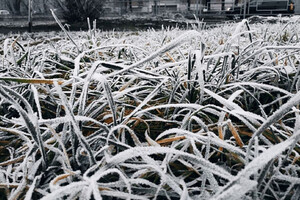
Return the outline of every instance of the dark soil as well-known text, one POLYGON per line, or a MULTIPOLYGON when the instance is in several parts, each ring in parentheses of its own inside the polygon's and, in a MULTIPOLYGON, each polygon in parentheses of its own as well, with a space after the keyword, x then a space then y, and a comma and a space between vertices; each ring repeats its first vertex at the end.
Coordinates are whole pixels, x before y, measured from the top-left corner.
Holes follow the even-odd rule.
MULTIPOLYGON (((185 28, 193 23, 196 23, 195 20, 181 19, 165 19, 156 17, 154 18, 145 18, 129 19, 123 18, 101 19, 97 20, 96 25, 98 29, 105 30, 128 31, 145 30, 150 28, 157 29, 161 29, 162 26, 167 27, 174 27, 185 28)), ((19 33, 28 32, 28 24, 27 19, 25 16, 24 18, 10 19, 5 19, 5 21, 0 19, 0 33, 6 34, 11 33, 19 33)), ((53 19, 49 18, 48 20, 40 20, 36 18, 33 22, 32 32, 41 32, 60 31, 60 28, 53 19)), ((68 25, 69 30, 72 31, 88 30, 88 22, 79 22, 73 23, 68 25)), ((207 24, 211 24, 210 21, 205 20, 207 24)), ((219 20, 218 23, 222 22, 222 20, 219 20)), ((92 27, 92 21, 91 24, 92 27)))

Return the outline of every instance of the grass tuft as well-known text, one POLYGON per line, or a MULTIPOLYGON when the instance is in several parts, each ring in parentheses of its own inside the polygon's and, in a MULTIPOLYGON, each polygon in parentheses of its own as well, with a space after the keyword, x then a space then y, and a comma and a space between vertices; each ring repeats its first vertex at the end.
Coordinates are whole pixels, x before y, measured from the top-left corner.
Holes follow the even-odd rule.
POLYGON ((170 27, 154 30, 129 32, 101 31, 89 22, 89 32, 73 32, 67 31, 52 10, 53 15, 63 32, 1 35, 0 56, 0 196, 11 199, 166 199, 299 199, 300 149, 299 103, 300 99, 299 82, 300 51, 298 17, 284 18, 274 18, 272 23, 265 21, 256 23, 246 20, 236 23, 227 23, 211 28, 197 18, 192 31, 170 27))

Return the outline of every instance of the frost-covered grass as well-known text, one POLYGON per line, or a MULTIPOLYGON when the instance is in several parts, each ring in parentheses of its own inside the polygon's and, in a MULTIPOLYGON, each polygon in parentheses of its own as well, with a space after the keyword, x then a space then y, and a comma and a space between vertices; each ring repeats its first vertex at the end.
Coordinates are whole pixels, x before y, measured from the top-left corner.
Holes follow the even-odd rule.
POLYGON ((288 23, 279 19, 274 23, 261 22, 249 25, 248 21, 226 24, 210 29, 203 29, 201 23, 192 30, 182 30, 167 28, 137 32, 105 32, 92 28, 87 32, 42 33, 1 36, 0 90, 0 189, 0 196, 5 196, 9 199, 114 199, 299 199, 300 195, 300 153, 299 78, 300 66, 300 30, 298 18, 291 18, 288 23))

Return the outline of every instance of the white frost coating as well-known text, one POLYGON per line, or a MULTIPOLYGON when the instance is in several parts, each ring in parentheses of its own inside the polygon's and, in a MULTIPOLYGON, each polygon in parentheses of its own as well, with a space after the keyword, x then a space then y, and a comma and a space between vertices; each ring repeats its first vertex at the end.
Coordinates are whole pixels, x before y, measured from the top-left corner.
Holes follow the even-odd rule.
POLYGON ((225 88, 235 86, 235 87, 242 86, 250 86, 255 88, 259 88, 266 89, 272 91, 276 91, 280 92, 289 96, 292 96, 292 93, 288 92, 287 90, 281 89, 281 88, 270 85, 260 83, 250 82, 236 82, 238 83, 233 83, 222 85, 221 88, 225 88))
POLYGON ((107 158, 107 163, 115 165, 126 161, 126 160, 134 158, 139 156, 157 154, 163 154, 168 153, 177 155, 189 158, 194 162, 201 164, 204 167, 209 171, 213 173, 226 179, 231 179, 232 175, 230 174, 222 168, 202 158, 199 158, 191 154, 183 152, 173 149, 165 147, 136 147, 129 149, 122 152, 108 159, 107 158))
POLYGON ((145 179, 139 178, 134 178, 136 179, 131 179, 127 180, 132 184, 136 184, 145 185, 155 188, 159 187, 157 185, 145 179))
POLYGON ((160 146, 158 143, 151 139, 153 138, 149 137, 148 133, 147 135, 147 129, 145 132, 145 138, 147 142, 149 145, 150 146, 160 146))
POLYGON ((234 114, 240 115, 244 117, 250 121, 255 122, 257 123, 255 124, 260 124, 256 121, 253 120, 258 120, 262 122, 266 121, 264 120, 266 119, 261 116, 251 112, 247 111, 236 110, 232 110, 231 113, 236 113, 234 114))
MULTIPOLYGON (((120 162, 119 166, 124 166, 132 169, 136 169, 139 171, 137 171, 131 175, 131 178, 134 178, 139 177, 147 171, 152 171, 158 173, 160 177, 161 181, 162 182, 166 182, 167 179, 166 174, 162 169, 161 166, 157 165, 155 162, 151 162, 151 163, 136 165, 137 164, 121 163, 120 162)), ((134 180, 136 180, 135 178, 134 180)))
POLYGON ((230 101, 215 93, 205 88, 204 91, 209 95, 214 98, 230 110, 235 110, 233 109, 239 110, 243 110, 240 106, 236 104, 231 101, 230 101))
MULTIPOLYGON (((134 131, 129 128, 129 127, 125 125, 119 124, 119 125, 112 127, 106 137, 106 145, 108 145, 109 141, 109 140, 111 136, 115 131, 124 129, 129 132, 130 135, 135 144, 135 145, 140 146, 142 146, 142 144, 135 133, 134 132, 134 131)), ((125 134, 124 132, 123 134, 125 134)))
POLYGON ((33 147, 32 146, 32 143, 30 139, 28 138, 29 134, 25 132, 21 131, 17 129, 10 128, 6 128, 0 127, 0 131, 3 131, 8 132, 15 135, 19 136, 22 140, 26 141, 29 148, 33 147))
POLYGON ((234 35, 232 36, 236 35, 241 32, 242 26, 246 24, 247 22, 248 24, 248 20, 244 19, 239 23, 237 24, 239 25, 237 25, 235 30, 232 35, 234 35))
MULTIPOLYGON (((88 73, 85 79, 84 80, 84 85, 83 85, 81 94, 78 101, 79 103, 79 114, 82 115, 83 111, 84 109, 85 111, 86 100, 88 91, 88 87, 92 77, 99 64, 102 62, 100 61, 96 61, 92 66, 88 72, 88 73)), ((77 62, 76 60, 75 64, 77 62)))
POLYGON ((159 135, 157 136, 156 141, 168 135, 170 135, 176 133, 177 135, 181 135, 188 136, 195 140, 200 141, 202 142, 200 143, 204 143, 208 142, 208 140, 213 144, 218 146, 223 147, 235 153, 237 153, 243 156, 247 156, 245 155, 247 154, 240 149, 236 147, 229 144, 223 140, 222 140, 213 133, 210 135, 214 138, 209 138, 205 136, 181 129, 174 128, 165 131, 159 135))
POLYGON ((203 59, 202 61, 205 51, 205 46, 202 42, 201 44, 201 49, 195 51, 196 60, 195 64, 196 68, 196 71, 198 75, 198 82, 200 86, 200 104, 202 104, 204 96, 204 90, 205 84, 204 77, 204 73, 205 67, 204 69, 203 59))
POLYGON ((33 181, 30 187, 25 196, 25 199, 23 200, 31 200, 32 199, 32 195, 34 190, 36 186, 36 182, 38 178, 39 179, 42 177, 40 176, 36 176, 33 181))
MULTIPOLYGON (((64 117, 58 117, 54 119, 47 119, 39 120, 39 125, 48 124, 60 124, 70 122, 71 118, 66 116, 64 117)), ((108 132, 108 130, 107 126, 96 120, 90 117, 83 116, 79 116, 78 115, 74 116, 76 121, 87 122, 92 122, 98 125, 103 128, 104 128, 104 130, 108 132)))
POLYGON ((137 195, 129 194, 124 192, 116 191, 103 191, 100 193, 104 196, 112 197, 116 197, 120 199, 132 199, 143 200, 147 200, 150 199, 146 196, 137 195))
POLYGON ((300 92, 298 92, 286 103, 283 105, 274 113, 263 123, 257 131, 253 134, 251 139, 250 139, 247 151, 248 156, 250 152, 250 150, 254 142, 254 138, 257 137, 263 133, 263 131, 267 129, 268 127, 281 118, 294 106, 300 103, 300 92))
POLYGON ((102 85, 103 88, 105 92, 105 96, 107 100, 112 114, 114 126, 118 125, 117 124, 117 119, 116 108, 112 94, 110 87, 106 78, 102 75, 98 73, 97 73, 90 77, 94 80, 95 80, 99 81, 102 85))
MULTIPOLYGON (((251 161, 240 174, 244 174, 243 175, 243 177, 248 177, 252 174, 254 173, 270 161, 270 160, 275 158, 280 154, 286 149, 289 147, 295 142, 299 141, 300 137, 300 131, 294 133, 292 137, 291 137, 285 141, 275 145, 271 147, 267 150, 263 152, 260 156, 251 161)), ((242 176, 242 175, 238 175, 241 176, 242 176)))
POLYGON ((130 194, 131 192, 131 187, 127 178, 121 171, 115 168, 111 168, 113 169, 109 169, 103 172, 104 171, 100 170, 94 174, 94 175, 89 178, 92 182, 96 182, 101 178, 105 176, 110 174, 117 173, 125 184, 130 194))
POLYGON ((238 181, 239 182, 228 189, 225 187, 220 189, 220 191, 222 191, 219 195, 218 193, 209 199, 213 200, 238 200, 243 199, 244 195, 249 191, 256 187, 257 183, 258 182, 250 180, 248 179, 242 178, 238 181))
POLYGON ((296 184, 300 184, 300 178, 298 177, 293 177, 285 175, 278 175, 274 176, 274 179, 282 180, 292 183, 296 185, 296 184))
POLYGON ((180 200, 191 200, 190 195, 189 197, 187 186, 183 179, 180 180, 180 185, 182 186, 183 190, 181 195, 180 200))
POLYGON ((123 121, 122 123, 125 124, 127 123, 129 119, 133 116, 144 106, 150 101, 162 86, 166 83, 167 79, 166 79, 162 81, 161 82, 146 98, 128 115, 126 117, 123 121))
POLYGON ((87 32, 70 33, 73 39, 78 45, 79 49, 62 33, 36 33, 33 38, 26 34, 19 37, 5 35, 2 41, 0 70, 2 94, 9 100, 10 93, 6 86, 21 96, 11 95, 16 102, 13 106, 7 105, 4 99, 0 96, 0 126, 6 127, 0 130, 1 140, 17 141, 21 144, 8 149, 10 156, 1 165, 1 180, 0 187, 9 187, 10 198, 20 197, 29 199, 35 195, 48 196, 50 183, 52 192, 70 190, 63 198, 76 199, 104 199, 108 197, 119 199, 188 199, 211 199, 212 194, 219 199, 242 199, 261 198, 269 191, 270 198, 296 196, 299 177, 291 177, 297 170, 297 142, 283 143, 289 147, 275 155, 265 154, 269 148, 287 140, 299 130, 299 109, 295 106, 289 107, 289 112, 266 128, 274 132, 274 139, 265 131, 254 139, 255 143, 250 150, 252 154, 248 158, 246 153, 249 136, 270 119, 274 109, 294 96, 294 91, 299 91, 299 72, 296 66, 299 56, 298 21, 291 18, 272 18, 278 22, 274 24, 258 23, 251 24, 251 31, 246 20, 239 24, 227 23, 211 29, 201 29, 192 40, 183 38, 176 47, 169 46, 182 34, 191 33, 187 31, 163 27, 161 31, 107 32, 94 29, 87 32), (42 158, 36 145, 25 125, 32 120, 42 134, 49 166, 46 173, 41 168, 42 158), (230 121, 242 139, 240 148, 231 134, 222 141, 218 136, 217 131, 218 125, 226 126, 230 121), (105 162, 120 156, 136 156, 130 153, 147 146, 147 141, 156 149, 147 148, 137 156, 115 164, 105 162), (196 52, 196 62, 192 78, 187 80, 187 57, 191 52, 196 52), (131 188, 130 194, 123 179, 116 173, 110 173, 95 181, 91 177, 96 174, 106 174, 112 169, 117 169, 123 174, 131 188), (60 86, 63 94, 58 94, 52 84, 53 77, 65 77, 60 86), (189 85, 194 85, 196 98, 196 104, 186 104, 189 99, 189 85), (173 150, 163 150, 157 145, 155 139, 175 139, 170 143, 162 143, 173 150), (219 177, 220 172, 219 168, 236 170, 237 176, 219 177), (272 185, 264 184, 269 181, 269 169, 280 170, 272 176, 272 183, 279 185, 278 189, 272 191, 272 185), (51 79, 50 84, 35 84, 36 90, 27 82, 40 79, 51 79), (91 78, 96 73, 103 75, 108 81, 98 82, 91 78), (111 108, 114 102, 116 106, 115 124, 111 124, 111 108), (203 91, 203 87, 221 97, 218 101, 203 91), (26 121, 16 113, 17 104, 21 105, 26 121), (81 186, 72 188, 66 186, 80 180, 86 182, 81 186), (95 157, 95 163, 87 162, 90 155, 95 157), (201 42, 207 46, 202 56, 201 42), (36 180, 36 176, 43 176, 45 181, 36 180), (82 138, 82 143, 78 143, 76 133, 82 138), (51 186, 50 181, 55 177, 54 182, 57 188, 51 186), (88 156, 82 145, 91 150, 88 156), (269 156, 273 157, 267 164, 263 163, 269 156), (289 69, 296 69, 292 74, 288 74, 289 69), (69 174, 73 174, 76 179, 72 177, 65 178, 69 174), (162 80, 168 80, 159 88, 162 80), (108 183, 102 179, 107 178, 112 181, 108 183), (126 121, 132 111, 136 112, 126 121), (79 166, 81 172, 74 174, 79 166), (145 105, 136 111, 141 103, 145 105), (223 99, 228 100, 225 107, 223 99), (242 175, 238 173, 247 168, 242 175), (194 78, 197 71, 200 76, 194 78), (22 103, 22 98, 29 102, 22 103), (42 105, 35 105, 39 100, 42 105), (73 124, 79 125, 74 130, 73 124), (59 137, 54 133, 59 130, 59 137), (111 101, 107 101, 107 93, 111 101), (166 131, 170 127, 178 127, 166 131), (23 182, 27 179, 27 187, 23 182), (68 103, 61 104, 62 100, 68 103), (200 159, 204 157, 207 162, 200 159))
POLYGON ((258 170, 262 169, 265 165, 273 159, 274 159, 294 143, 299 141, 300 139, 300 131, 297 131, 299 132, 292 134, 294 135, 285 141, 271 147, 265 151, 257 157, 250 162, 243 170, 239 172, 237 176, 233 179, 221 190, 214 197, 214 199, 223 199, 224 195, 226 197, 231 197, 230 199, 235 197, 236 193, 235 193, 238 188, 242 188, 246 189, 246 191, 242 191, 245 193, 252 190, 256 183, 250 183, 250 176, 254 174, 257 174, 258 170), (244 187, 244 186, 249 184, 252 187, 244 187))
POLYGON ((228 101, 229 101, 233 102, 234 100, 235 99, 239 96, 245 91, 243 90, 239 90, 235 91, 233 94, 232 93, 228 99, 228 101))
POLYGON ((296 120, 295 123, 294 132, 296 132, 300 130, 300 118, 299 109, 293 108, 294 113, 295 111, 295 116, 296 120))
MULTIPOLYGON (((171 63, 167 63, 155 68, 154 68, 149 71, 153 72, 156 72, 161 70, 164 69, 180 65, 186 64, 188 63, 188 59, 187 59, 180 61, 171 63)), ((204 54, 203 59, 220 58, 218 57, 230 56, 234 54, 231 52, 225 52, 223 53, 216 53, 212 55, 205 55, 204 54)))
POLYGON ((74 182, 66 186, 61 187, 53 192, 43 197, 41 200, 49 200, 58 199, 71 194, 76 193, 82 190, 83 187, 89 186, 87 182, 81 181, 79 182, 74 182))
POLYGON ((141 115, 142 113, 157 109, 170 108, 189 108, 195 110, 199 110, 203 108, 204 108, 206 107, 196 104, 166 104, 168 105, 163 105, 155 106, 148 108, 142 110, 136 113, 137 116, 141 115))
POLYGON ((100 193, 99 189, 97 185, 97 182, 91 182, 90 187, 92 187, 93 194, 94 198, 98 200, 102 200, 102 197, 100 193))
POLYGON ((42 115, 41 106, 39 100, 39 95, 37 90, 35 86, 33 85, 31 85, 31 89, 32 89, 34 95, 34 99, 36 104, 37 110, 38 108, 38 113, 39 119, 42 119, 42 115))
POLYGON ((199 32, 195 31, 187 31, 187 32, 183 34, 173 41, 161 48, 156 51, 147 57, 131 65, 124 69, 113 73, 108 76, 111 77, 112 77, 118 74, 120 74, 136 67, 138 67, 147 62, 168 51, 178 46, 183 43, 188 41, 195 37, 200 37, 201 35, 199 32))
POLYGON ((7 40, 6 38, 3 44, 3 57, 5 57, 8 53, 8 48, 10 47, 8 47, 10 40, 8 37, 7 40))
POLYGON ((58 92, 60 98, 62 103, 65 108, 66 113, 66 117, 69 118, 70 122, 71 122, 74 129, 74 131, 78 138, 80 142, 85 149, 89 155, 89 159, 91 163, 95 164, 96 162, 95 158, 89 145, 82 133, 77 124, 73 112, 72 114, 71 109, 69 103, 66 98, 66 97, 62 91, 62 90, 56 81, 54 83, 56 91, 58 92))
POLYGON ((102 75, 98 73, 96 73, 92 75, 91 79, 99 81, 101 83, 105 82, 106 81, 106 77, 105 77, 102 75))

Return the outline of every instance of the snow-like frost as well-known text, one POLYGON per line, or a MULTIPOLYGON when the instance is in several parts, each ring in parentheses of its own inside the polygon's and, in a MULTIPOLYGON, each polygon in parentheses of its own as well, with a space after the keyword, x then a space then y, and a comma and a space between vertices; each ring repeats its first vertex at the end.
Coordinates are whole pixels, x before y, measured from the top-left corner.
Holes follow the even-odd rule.
POLYGON ((226 179, 231 179, 232 177, 228 172, 214 164, 204 159, 200 158, 188 153, 182 152, 181 151, 165 147, 136 147, 129 149, 122 152, 112 157, 107 160, 107 163, 115 165, 119 163, 125 162, 126 160, 134 158, 145 155, 160 154, 170 153, 173 154, 185 157, 189 159, 193 162, 203 165, 207 170, 212 172, 219 176, 220 176, 226 179))

